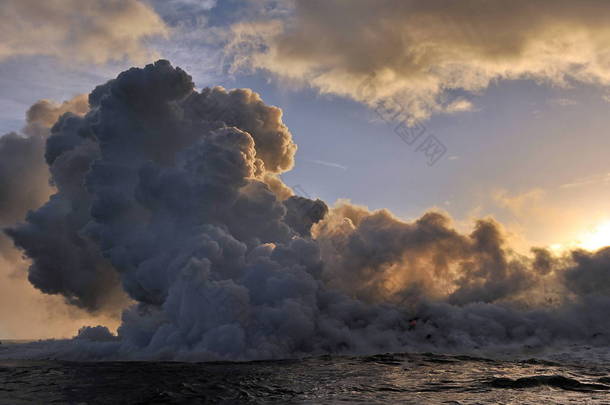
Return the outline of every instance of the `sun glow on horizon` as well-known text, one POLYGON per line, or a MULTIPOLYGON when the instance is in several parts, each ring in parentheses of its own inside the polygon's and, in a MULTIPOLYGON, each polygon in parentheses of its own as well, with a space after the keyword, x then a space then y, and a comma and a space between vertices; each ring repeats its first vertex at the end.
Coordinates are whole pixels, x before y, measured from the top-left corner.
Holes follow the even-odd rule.
POLYGON ((606 246, 610 246, 610 220, 598 224, 593 230, 592 230, 580 236, 580 237, 577 241, 577 246, 584 249, 592 251, 597 250, 601 248, 606 246))

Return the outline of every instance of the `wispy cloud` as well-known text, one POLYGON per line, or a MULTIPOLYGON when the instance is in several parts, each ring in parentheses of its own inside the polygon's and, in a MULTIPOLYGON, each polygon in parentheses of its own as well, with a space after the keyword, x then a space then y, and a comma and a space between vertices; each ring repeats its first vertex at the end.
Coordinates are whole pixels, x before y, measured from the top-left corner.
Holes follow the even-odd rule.
POLYGON ((553 98, 549 100, 548 99, 548 103, 552 105, 564 107, 573 106, 578 104, 579 103, 575 100, 567 98, 553 98))
POLYGON ((337 163, 322 161, 323 160, 310 159, 306 159, 305 161, 316 164, 324 166, 331 167, 343 170, 347 170, 349 168, 348 167, 337 163))
POLYGON ((576 180, 572 182, 563 184, 559 188, 573 188, 586 186, 590 185, 601 184, 606 184, 610 183, 610 173, 605 173, 607 174, 593 176, 576 180))
POLYGON ((463 99, 459 99, 452 102, 445 108, 445 112, 450 113, 456 113, 470 111, 476 110, 473 104, 468 100, 463 99))

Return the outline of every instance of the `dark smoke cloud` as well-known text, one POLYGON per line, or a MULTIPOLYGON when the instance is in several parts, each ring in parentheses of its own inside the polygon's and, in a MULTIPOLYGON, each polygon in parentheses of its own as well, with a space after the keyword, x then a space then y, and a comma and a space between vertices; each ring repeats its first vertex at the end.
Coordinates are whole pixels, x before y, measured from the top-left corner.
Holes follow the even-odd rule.
MULTIPOLYGON (((0 211, 0 219, 17 247, 22 247, 24 243, 29 243, 28 256, 34 260, 29 269, 29 280, 35 287, 48 294, 61 294, 71 303, 94 310, 107 306, 113 307, 124 304, 118 278, 101 256, 97 247, 77 233, 88 220, 89 200, 79 191, 83 190, 82 180, 91 163, 99 155, 95 144, 77 133, 83 129, 80 123, 84 112, 89 111, 83 95, 74 99, 57 106, 45 99, 34 104, 27 113, 27 124, 24 130, 25 136, 10 134, 0 138, 0 151, 3 155, 1 171, 2 179, 1 189, 4 194, 0 211), (27 223, 21 226, 21 232, 15 235, 10 226, 27 218, 27 223), (57 192, 49 197, 54 187, 57 192), (27 212, 38 207, 35 212, 27 212)), ((10 247, 7 254, 16 254, 10 247)))
POLYGON ((252 90, 225 90, 218 87, 197 92, 189 75, 163 60, 142 69, 133 68, 94 90, 89 97, 91 109, 86 115, 64 114, 54 126, 47 142, 45 157, 57 192, 22 224, 10 228, 8 233, 33 262, 30 272, 31 283, 45 292, 62 295, 74 304, 91 310, 120 301, 117 285, 136 303, 124 312, 117 340, 103 327, 85 328, 73 342, 56 342, 49 346, 59 357, 88 358, 255 359, 333 352, 368 352, 439 347, 453 349, 517 344, 545 345, 564 340, 610 343, 610 330, 603 317, 610 305, 607 283, 595 282, 607 278, 606 251, 595 253, 577 252, 570 258, 556 258, 544 249, 534 249, 532 258, 519 255, 507 246, 501 226, 491 219, 479 220, 470 235, 455 231, 447 214, 430 211, 414 222, 402 222, 386 210, 374 211, 343 202, 330 210, 323 201, 294 196, 277 176, 292 167, 296 148, 277 108, 265 105, 252 90), (554 291, 554 302, 545 301, 547 291, 554 291), (419 319, 416 329, 408 320, 419 319))
MULTIPOLYGON (((89 109, 86 95, 79 95, 60 104, 47 100, 41 100, 32 105, 26 114, 26 124, 21 133, 10 133, 0 137, 0 228, 3 229, 24 221, 28 211, 38 208, 56 191, 55 186, 51 184, 49 168, 45 160, 45 145, 51 132, 51 128, 62 115, 69 114, 83 116, 89 109)), ((34 289, 27 279, 29 263, 14 245, 13 241, 0 231, 0 316, 1 321, 0 332, 4 337, 23 338, 34 338, 56 336, 70 336, 82 322, 101 321, 110 325, 116 324, 117 302, 125 302, 125 298, 114 297, 112 305, 113 311, 104 311, 93 316, 66 304, 61 298, 42 294, 34 289)), ((37 280, 36 269, 33 265, 28 274, 32 281, 37 280)), ((53 230, 53 236, 61 233, 62 222, 58 228, 53 230)), ((114 289, 120 295, 124 295, 119 287, 114 289)), ((47 147, 47 154, 53 149, 47 147)))
POLYGON ((588 252, 581 250, 573 252, 572 255, 575 265, 565 272, 565 283, 572 292, 578 295, 597 295, 606 296, 610 295, 610 247, 606 247, 596 252, 588 252))
POLYGON ((298 196, 292 196, 284 201, 287 211, 284 220, 291 228, 301 236, 306 237, 311 237, 311 227, 325 217, 328 212, 328 208, 325 203, 320 200, 312 200, 298 196))
MULTIPOLYGON (((40 100, 30 107, 26 114, 26 125, 23 129, 22 134, 10 133, 0 137, 0 229, 23 220, 28 211, 39 207, 49 196, 52 192, 52 188, 49 184, 49 170, 44 159, 46 138, 48 137, 50 129, 60 116, 69 111, 82 115, 88 111, 88 106, 85 95, 79 95, 70 100, 58 105, 48 100, 40 100)), ((12 248, 12 243, 7 240, 4 235, 0 233, 0 254, 14 258, 17 254, 12 248)))

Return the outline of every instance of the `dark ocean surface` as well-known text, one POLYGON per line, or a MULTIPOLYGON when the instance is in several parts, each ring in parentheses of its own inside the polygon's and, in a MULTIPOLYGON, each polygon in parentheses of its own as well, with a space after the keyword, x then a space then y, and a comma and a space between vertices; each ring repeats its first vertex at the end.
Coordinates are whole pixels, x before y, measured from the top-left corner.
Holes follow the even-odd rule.
POLYGON ((567 364, 554 361, 530 359, 517 361, 497 360, 466 356, 451 356, 427 353, 413 354, 400 353, 358 357, 342 356, 325 356, 296 360, 264 361, 239 363, 121 362, 72 362, 52 360, 0 360, 0 404, 134 404, 273 403, 320 404, 358 403, 456 404, 610 404, 610 365, 582 362, 567 364))

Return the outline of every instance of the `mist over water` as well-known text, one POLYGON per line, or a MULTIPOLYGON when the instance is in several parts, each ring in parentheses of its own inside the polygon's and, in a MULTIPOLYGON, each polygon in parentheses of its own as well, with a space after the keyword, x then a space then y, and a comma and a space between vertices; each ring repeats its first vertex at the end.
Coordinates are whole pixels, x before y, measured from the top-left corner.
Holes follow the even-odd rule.
MULTIPOLYGON (((133 68, 93 90, 88 96, 89 111, 63 112, 51 129, 16 141, 44 148, 44 160, 35 163, 50 173, 52 191, 27 213, 9 214, 17 202, 0 206, 6 234, 31 262, 28 281, 44 293, 62 296, 70 305, 95 313, 123 313, 117 336, 101 326, 84 327, 74 339, 32 343, 0 351, 1 358, 52 358, 86 360, 181 360, 188 361, 280 359, 326 354, 361 354, 414 351, 487 353, 544 349, 570 344, 605 347, 610 343, 610 325, 606 319, 610 308, 610 248, 589 252, 581 250, 559 257, 539 247, 526 256, 515 253, 506 242, 501 225, 490 218, 477 221, 468 235, 456 231, 446 213, 430 211, 414 222, 404 222, 386 210, 372 211, 343 201, 330 208, 325 202, 296 196, 279 176, 293 167, 296 147, 279 108, 266 105, 252 89, 207 88, 197 92, 189 74, 163 60, 142 68, 133 68)), ((14 171, 19 158, 0 164, 0 180, 14 171)), ((7 187, 7 193, 40 180, 38 175, 7 187)), ((0 156, 18 152, 5 141, 0 144, 0 156)))

